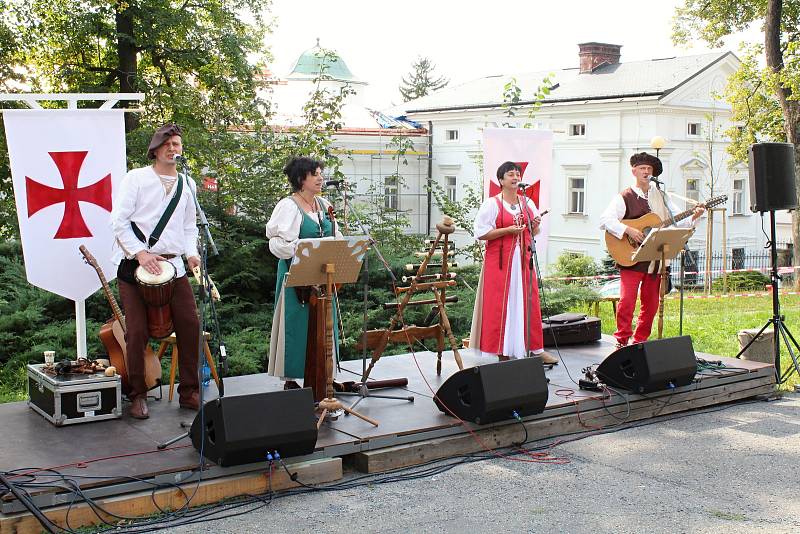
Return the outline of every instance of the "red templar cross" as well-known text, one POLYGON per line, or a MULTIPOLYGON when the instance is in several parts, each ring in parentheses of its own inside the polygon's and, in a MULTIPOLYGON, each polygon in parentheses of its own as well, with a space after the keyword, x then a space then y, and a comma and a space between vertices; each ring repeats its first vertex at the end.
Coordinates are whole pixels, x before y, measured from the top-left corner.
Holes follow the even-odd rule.
MULTIPOLYGON (((525 195, 532 199, 537 208, 540 206, 539 201, 541 182, 540 180, 536 180, 536 182, 525 190, 525 195)), ((489 189, 489 196, 494 196, 500 193, 502 187, 490 180, 489 189)), ((529 162, 515 162, 521 169, 520 174, 523 178, 529 162)))
POLYGON ((110 212, 112 208, 112 186, 110 173, 98 181, 91 185, 79 188, 77 184, 81 167, 88 151, 76 151, 74 152, 48 152, 60 173, 64 188, 60 189, 50 187, 42 184, 26 176, 26 183, 28 214, 29 218, 40 210, 54 204, 64 203, 65 207, 63 219, 54 237, 56 239, 63 239, 87 237, 92 237, 92 233, 87 226, 80 211, 79 202, 89 202, 99 206, 110 212))

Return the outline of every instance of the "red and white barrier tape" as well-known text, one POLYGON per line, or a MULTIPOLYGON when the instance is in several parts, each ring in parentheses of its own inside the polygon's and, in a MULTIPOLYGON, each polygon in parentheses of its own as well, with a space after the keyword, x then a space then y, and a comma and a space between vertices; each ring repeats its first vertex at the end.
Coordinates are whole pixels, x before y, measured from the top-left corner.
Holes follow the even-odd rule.
MULTIPOLYGON (((579 276, 561 277, 544 277, 543 280, 561 280, 565 281, 582 280, 589 280, 612 279, 618 278, 620 274, 612 274, 608 275, 579 276)), ((686 275, 730 273, 755 271, 762 272, 767 272, 771 271, 771 268, 751 268, 747 269, 736 269, 722 270, 700 271, 686 271, 685 274, 686 275)), ((800 270, 800 267, 794 267, 789 266, 778 268, 778 274, 791 274, 796 270, 800 270)))

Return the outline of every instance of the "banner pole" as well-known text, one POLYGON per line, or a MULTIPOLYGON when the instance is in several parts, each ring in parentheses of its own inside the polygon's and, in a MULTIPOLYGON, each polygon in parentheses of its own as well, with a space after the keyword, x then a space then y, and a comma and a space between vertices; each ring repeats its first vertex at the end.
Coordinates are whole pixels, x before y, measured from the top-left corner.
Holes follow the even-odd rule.
POLYGON ((75 300, 76 322, 76 338, 77 358, 87 358, 86 326, 85 300, 75 300))

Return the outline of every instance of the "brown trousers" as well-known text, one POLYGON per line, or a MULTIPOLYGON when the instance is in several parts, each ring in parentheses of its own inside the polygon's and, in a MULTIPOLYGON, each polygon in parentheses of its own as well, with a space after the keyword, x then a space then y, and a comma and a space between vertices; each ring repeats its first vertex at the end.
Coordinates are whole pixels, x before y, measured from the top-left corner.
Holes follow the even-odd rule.
MULTIPOLYGON (((170 307, 177 343, 180 381, 178 391, 180 399, 187 399, 195 392, 199 391, 198 363, 199 335, 199 322, 194 295, 187 277, 183 276, 176 280, 170 307)), ((126 321, 127 372, 130 386, 129 399, 146 393, 144 370, 144 354, 149 338, 146 310, 146 305, 139 293, 136 285, 118 279, 118 287, 126 321)))

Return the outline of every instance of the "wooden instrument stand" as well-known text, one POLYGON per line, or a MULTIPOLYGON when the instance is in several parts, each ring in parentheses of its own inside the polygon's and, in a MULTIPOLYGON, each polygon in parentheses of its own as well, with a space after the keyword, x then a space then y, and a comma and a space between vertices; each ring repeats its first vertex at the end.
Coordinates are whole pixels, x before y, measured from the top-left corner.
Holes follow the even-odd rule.
POLYGON ((373 368, 384 352, 389 341, 412 343, 417 340, 433 338, 437 340, 438 355, 437 360, 437 375, 441 375, 441 360, 444 347, 444 335, 446 335, 450 343, 458 369, 464 368, 445 308, 447 287, 455 286, 456 282, 448 274, 449 235, 455 231, 455 225, 447 218, 436 225, 438 232, 437 237, 431 245, 411 282, 411 286, 396 288, 396 295, 404 294, 402 300, 398 303, 396 313, 391 319, 388 328, 370 331, 367 336, 368 345, 375 345, 371 361, 361 381, 366 382, 373 368), (411 301, 412 296, 418 291, 431 291, 434 296, 434 302, 439 314, 439 324, 433 327, 405 326, 403 319, 403 313, 406 306, 418 304, 430 304, 431 300, 423 301, 411 301), (430 276, 424 274, 432 257, 439 255, 438 248, 442 243, 441 259, 442 271, 440 278, 429 282, 430 276), (397 325, 403 326, 396 330, 397 325))

